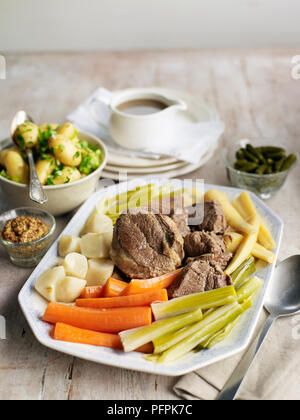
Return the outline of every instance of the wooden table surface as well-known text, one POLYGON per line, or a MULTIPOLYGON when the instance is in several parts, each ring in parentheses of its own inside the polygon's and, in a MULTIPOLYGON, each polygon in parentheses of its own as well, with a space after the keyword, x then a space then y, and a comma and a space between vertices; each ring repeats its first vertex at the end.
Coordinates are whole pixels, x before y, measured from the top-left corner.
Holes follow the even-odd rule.
MULTIPOLYGON (((229 143, 243 137, 265 137, 283 142, 299 152, 300 130, 300 82, 291 78, 291 59, 298 51, 261 51, 178 51, 71 54, 7 55, 7 80, 0 80, 0 139, 9 135, 9 123, 15 111, 24 108, 39 122, 60 122, 72 110, 98 87, 103 86, 109 89, 118 89, 137 86, 160 86, 185 90, 218 109, 227 126, 222 142, 229 143)), ((41 346, 34 338, 18 306, 17 294, 32 271, 14 267, 10 264, 4 251, 0 248, 0 313, 7 319, 7 340, 0 340, 0 399, 55 399, 59 400, 74 399, 127 399, 131 400, 152 399, 176 399, 172 389, 176 379, 139 373, 98 365, 57 353, 41 346)), ((300 169, 298 165, 283 190, 268 203, 286 223, 280 260, 299 252, 300 169)), ((208 182, 223 185, 227 184, 224 168, 219 153, 209 163, 191 176, 203 178, 208 182)), ((0 210, 11 208, 6 196, 0 195, 0 210)), ((70 217, 58 219, 58 234, 70 217)))

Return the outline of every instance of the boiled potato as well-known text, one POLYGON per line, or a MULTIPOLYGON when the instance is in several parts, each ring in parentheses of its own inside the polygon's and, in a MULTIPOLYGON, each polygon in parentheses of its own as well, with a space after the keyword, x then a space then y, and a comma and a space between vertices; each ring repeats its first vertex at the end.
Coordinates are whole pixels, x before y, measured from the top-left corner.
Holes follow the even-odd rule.
POLYGON ((4 167, 5 167, 5 159, 8 153, 8 152, 13 151, 17 152, 21 155, 19 148, 18 149, 15 145, 14 147, 7 148, 1 151, 0 154, 0 165, 4 167))
POLYGON ((60 266, 61 267, 56 267, 45 272, 39 277, 35 285, 35 288, 39 294, 41 294, 46 300, 51 301, 56 301, 56 292, 57 284, 61 282, 65 279, 65 272, 64 268, 60 266))
POLYGON ((70 139, 62 135, 57 135, 56 137, 52 137, 49 141, 49 145, 50 149, 53 149, 54 154, 57 159, 63 164, 72 167, 76 167, 80 165, 82 158, 80 153, 70 139))
POLYGON ((50 124, 42 124, 38 126, 39 132, 42 133, 48 133, 50 131, 58 131, 56 130, 60 127, 58 126, 60 125, 52 123, 50 124))
POLYGON ((86 280, 73 277, 64 277, 64 279, 57 283, 56 290, 56 300, 57 302, 66 303, 70 303, 74 302, 77 298, 79 298, 81 294, 87 283, 86 280))
POLYGON ((68 122, 64 124, 59 128, 57 133, 66 137, 69 139, 72 139, 77 136, 77 130, 75 126, 72 123, 68 122))
POLYGON ((29 122, 25 122, 19 126, 18 127, 15 132, 14 137, 15 140, 18 144, 20 148, 24 150, 27 148, 31 149, 35 147, 38 143, 39 131, 38 127, 33 123, 29 122))
POLYGON ((87 222, 84 228, 83 233, 83 234, 92 233, 109 233, 113 232, 113 223, 111 219, 107 216, 102 214, 93 213, 92 215, 87 222))
POLYGON ((87 278, 87 286, 92 286, 105 285, 109 277, 111 277, 113 273, 114 269, 114 265, 112 261, 111 260, 101 259, 91 259, 88 263, 88 270, 86 280, 87 278))
POLYGON ((59 185, 71 183, 77 181, 81 179, 81 174, 78 169, 72 167, 68 167, 66 166, 59 172, 57 176, 54 177, 52 181, 53 181, 54 185, 59 185))
POLYGON ((93 233, 89 233, 85 235, 81 238, 81 253, 88 258, 109 258, 112 243, 112 239, 113 233, 109 232, 107 233, 99 234, 93 233))
POLYGON ((19 182, 23 184, 28 184, 29 180, 29 168, 27 164, 25 162, 20 152, 14 150, 10 150, 6 155, 4 161, 4 165, 6 169, 8 176, 13 180, 17 182, 19 182))
POLYGON ((58 250, 59 255, 61 258, 65 258, 68 254, 73 253, 81 253, 81 239, 75 236, 63 235, 60 240, 58 250))
POLYGON ((66 274, 69 276, 76 277, 81 279, 85 279, 87 274, 88 268, 88 262, 86 257, 78 253, 71 253, 66 256, 66 257, 63 265, 65 269, 66 274))
POLYGON ((36 164, 36 171, 42 185, 46 185, 47 181, 48 178, 54 170, 55 168, 55 159, 51 155, 47 155, 46 154, 45 159, 39 159, 36 164))

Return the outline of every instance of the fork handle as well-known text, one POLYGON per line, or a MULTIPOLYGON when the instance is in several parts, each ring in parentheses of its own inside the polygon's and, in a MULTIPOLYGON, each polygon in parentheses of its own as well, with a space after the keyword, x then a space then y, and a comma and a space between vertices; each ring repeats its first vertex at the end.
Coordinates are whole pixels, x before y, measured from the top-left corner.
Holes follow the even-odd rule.
POLYGON ((268 334, 270 329, 278 317, 275 317, 270 315, 266 322, 262 331, 258 339, 254 341, 244 356, 240 364, 237 368, 221 393, 218 398, 218 400, 222 401, 229 401, 235 399, 242 383, 251 366, 254 359, 264 341, 268 334))

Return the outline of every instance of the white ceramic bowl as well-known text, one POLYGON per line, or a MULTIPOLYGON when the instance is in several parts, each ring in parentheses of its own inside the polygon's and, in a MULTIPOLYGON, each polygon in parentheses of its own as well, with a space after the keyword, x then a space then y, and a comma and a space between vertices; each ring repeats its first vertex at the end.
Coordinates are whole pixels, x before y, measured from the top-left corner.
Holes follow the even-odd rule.
MULTIPOLYGON (((24 185, 13 182, 0 177, 0 185, 4 194, 9 200, 13 204, 17 207, 38 207, 56 216, 62 215, 75 209, 86 201, 95 191, 102 172, 107 162, 108 153, 106 147, 102 141, 93 135, 83 132, 79 132, 79 138, 88 142, 93 145, 98 146, 102 149, 104 157, 102 164, 96 171, 84 178, 78 181, 68 184, 53 186, 46 186, 44 187, 48 197, 48 202, 44 205, 40 205, 36 204, 29 199, 29 189, 27 185, 24 185)), ((2 148, 7 147, 8 143, 7 141, 3 143, 2 148)))

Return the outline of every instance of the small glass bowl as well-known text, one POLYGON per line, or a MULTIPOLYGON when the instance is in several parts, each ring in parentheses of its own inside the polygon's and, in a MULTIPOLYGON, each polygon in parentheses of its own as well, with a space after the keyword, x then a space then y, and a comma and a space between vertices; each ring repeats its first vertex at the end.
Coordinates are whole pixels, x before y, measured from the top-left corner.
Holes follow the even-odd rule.
MULTIPOLYGON (((236 161, 236 151, 250 143, 255 147, 272 146, 275 142, 271 140, 263 140, 245 139, 237 142, 229 148, 225 148, 222 152, 223 159, 227 170, 227 175, 230 182, 235 187, 248 190, 254 193, 262 199, 265 200, 269 199, 276 195, 277 193, 284 185, 290 172, 294 169, 298 162, 299 157, 296 152, 297 160, 288 171, 272 174, 267 174, 261 175, 243 172, 235 169, 234 165, 236 161)), ((275 145, 286 149, 286 146, 277 144, 275 145)))
POLYGON ((39 219, 45 222, 49 229, 49 231, 47 235, 35 241, 20 244, 6 241, 0 236, 0 242, 8 253, 13 264, 20 267, 27 268, 31 268, 37 266, 48 249, 52 237, 56 228, 56 223, 55 219, 52 215, 45 211, 33 208, 24 207, 8 211, 0 216, 0 231, 2 232, 7 222, 20 216, 40 218, 39 219))

